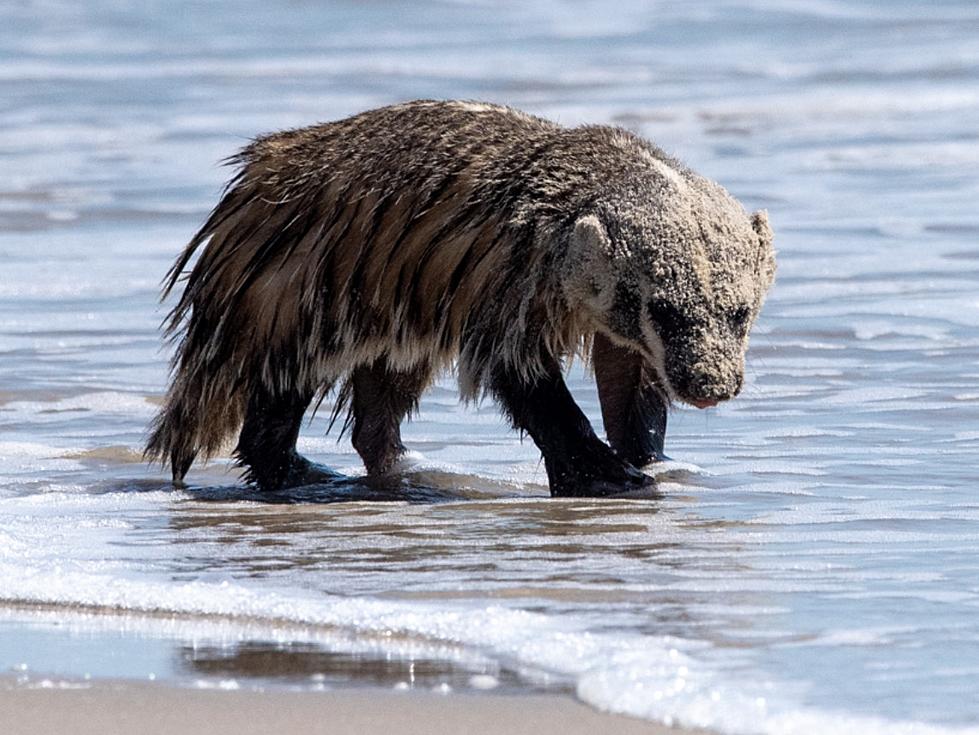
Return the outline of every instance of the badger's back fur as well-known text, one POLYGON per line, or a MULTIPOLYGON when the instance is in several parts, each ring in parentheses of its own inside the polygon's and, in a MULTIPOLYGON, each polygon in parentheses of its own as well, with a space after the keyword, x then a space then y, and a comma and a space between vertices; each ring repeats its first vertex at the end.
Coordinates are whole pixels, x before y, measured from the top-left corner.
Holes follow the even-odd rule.
POLYGON ((178 342, 173 381, 148 443, 148 455, 169 461, 179 479, 197 455, 210 456, 241 427, 249 395, 259 386, 271 393, 294 390, 321 395, 346 379, 352 369, 384 357, 398 371, 426 366, 433 374, 457 361, 462 395, 476 397, 489 372, 501 363, 528 376, 541 369, 540 355, 565 355, 580 349, 594 331, 586 316, 566 306, 564 258, 574 224, 610 183, 682 173, 686 170, 643 139, 616 128, 589 126, 570 129, 508 108, 478 103, 421 101, 369 111, 348 119, 260 137, 231 160, 241 166, 216 208, 170 270, 164 294, 174 289, 199 250, 180 299, 169 318, 168 333, 178 342))

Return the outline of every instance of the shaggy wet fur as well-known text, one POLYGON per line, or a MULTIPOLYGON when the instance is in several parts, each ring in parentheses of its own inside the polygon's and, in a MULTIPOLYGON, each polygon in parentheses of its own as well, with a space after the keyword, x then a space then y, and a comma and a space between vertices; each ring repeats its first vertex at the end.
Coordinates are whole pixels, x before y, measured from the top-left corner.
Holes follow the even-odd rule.
POLYGON ((244 425, 236 452, 252 479, 265 488, 316 480, 315 468, 294 452, 295 437, 307 404, 339 386, 338 414, 348 407, 355 445, 372 475, 388 472, 403 451, 398 426, 436 374, 457 364, 461 393, 469 400, 491 390, 517 427, 530 433, 542 450, 555 494, 600 494, 643 482, 634 466, 661 455, 667 399, 710 405, 740 391, 748 331, 774 275, 772 236, 764 212, 751 217, 719 186, 702 178, 640 137, 612 126, 566 128, 512 109, 479 103, 420 101, 365 112, 348 119, 260 137, 232 160, 240 167, 217 207, 171 269, 164 293, 175 288, 195 254, 201 251, 169 320, 168 334, 179 341, 171 386, 148 443, 147 455, 168 460, 179 482, 196 457, 212 455, 244 425), (575 353, 589 355, 593 339, 603 410, 614 453, 594 436, 563 384, 560 360, 575 353))

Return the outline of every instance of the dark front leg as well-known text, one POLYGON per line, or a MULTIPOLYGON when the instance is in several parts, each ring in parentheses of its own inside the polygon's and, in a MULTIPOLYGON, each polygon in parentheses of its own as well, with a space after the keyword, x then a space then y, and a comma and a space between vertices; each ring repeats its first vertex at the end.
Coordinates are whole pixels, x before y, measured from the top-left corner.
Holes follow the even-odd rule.
POLYGON ((403 372, 392 370, 385 359, 379 359, 372 364, 355 368, 351 378, 353 391, 351 408, 353 416, 352 443, 364 462, 369 475, 381 475, 389 472, 406 450, 401 440, 400 425, 403 419, 417 407, 418 400, 431 379, 431 369, 426 365, 418 366, 412 370, 403 372))
POLYGON ((528 432, 542 452, 552 496, 602 496, 638 488, 646 484, 648 479, 633 466, 619 457, 595 435, 587 418, 574 401, 564 382, 557 361, 552 361, 545 374, 534 382, 526 382, 513 371, 501 368, 493 374, 491 389, 516 428, 528 432))
POLYGON ((664 444, 667 421, 667 403, 654 381, 650 368, 639 353, 616 345, 603 335, 595 334, 592 357, 604 424, 610 445, 619 456, 638 467, 665 459, 664 444))
POLYGON ((316 483, 335 478, 337 474, 308 460, 297 453, 296 443, 304 414, 311 399, 310 395, 297 392, 274 394, 264 389, 258 389, 251 397, 235 454, 240 464, 246 468, 246 478, 265 491, 316 483))

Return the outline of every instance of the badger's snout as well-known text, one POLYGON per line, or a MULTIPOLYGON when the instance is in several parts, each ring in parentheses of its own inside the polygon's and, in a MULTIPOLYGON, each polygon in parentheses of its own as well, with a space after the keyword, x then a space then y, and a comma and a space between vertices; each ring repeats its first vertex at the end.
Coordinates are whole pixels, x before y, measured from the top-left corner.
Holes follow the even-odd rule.
POLYGON ((661 359, 661 372, 666 379, 668 391, 673 399, 701 408, 708 408, 735 397, 740 393, 744 382, 747 318, 736 311, 736 318, 713 314, 701 304, 676 305, 665 299, 652 299, 647 306, 648 319, 642 330, 647 354, 661 359))
POLYGON ((679 400, 699 408, 709 408, 736 397, 742 389, 744 382, 743 358, 720 354, 700 356, 668 353, 666 371, 674 394, 679 400))
POLYGON ((732 399, 738 395, 743 385, 743 376, 739 375, 729 381, 717 382, 716 375, 697 374, 690 379, 682 387, 676 386, 681 399, 701 409, 715 406, 724 401, 732 399))

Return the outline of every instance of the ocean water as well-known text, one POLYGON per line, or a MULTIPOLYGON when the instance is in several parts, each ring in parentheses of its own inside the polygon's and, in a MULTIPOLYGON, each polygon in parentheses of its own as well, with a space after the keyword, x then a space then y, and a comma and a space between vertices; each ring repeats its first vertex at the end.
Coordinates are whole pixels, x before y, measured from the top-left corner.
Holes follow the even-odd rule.
MULTIPOLYGON (((12 0, 0 5, 0 664, 17 686, 84 684, 85 677, 159 678, 198 686, 327 688, 352 684, 450 690, 567 691, 598 708, 726 733, 939 733, 979 731, 979 42, 979 7, 975 3, 837 0, 694 2, 300 2, 244 0, 235 3, 12 0), (777 233, 778 282, 753 333, 746 390, 738 400, 706 412, 676 407, 656 491, 643 498, 551 501, 537 450, 508 429, 493 405, 460 406, 450 375, 432 389, 404 435, 414 454, 402 487, 379 495, 360 485, 358 456, 316 416, 303 433, 302 450, 352 477, 348 483, 264 496, 241 486, 226 457, 193 471, 189 490, 173 491, 161 469, 141 463, 141 443, 166 383, 169 349, 160 341, 158 285, 169 264, 215 202, 228 171, 216 163, 259 132, 346 116, 361 109, 417 97, 476 98, 508 103, 567 123, 614 122, 639 131, 727 187, 750 208, 767 208, 777 233)), ((576 366, 571 388, 600 429, 591 378, 576 366)))

